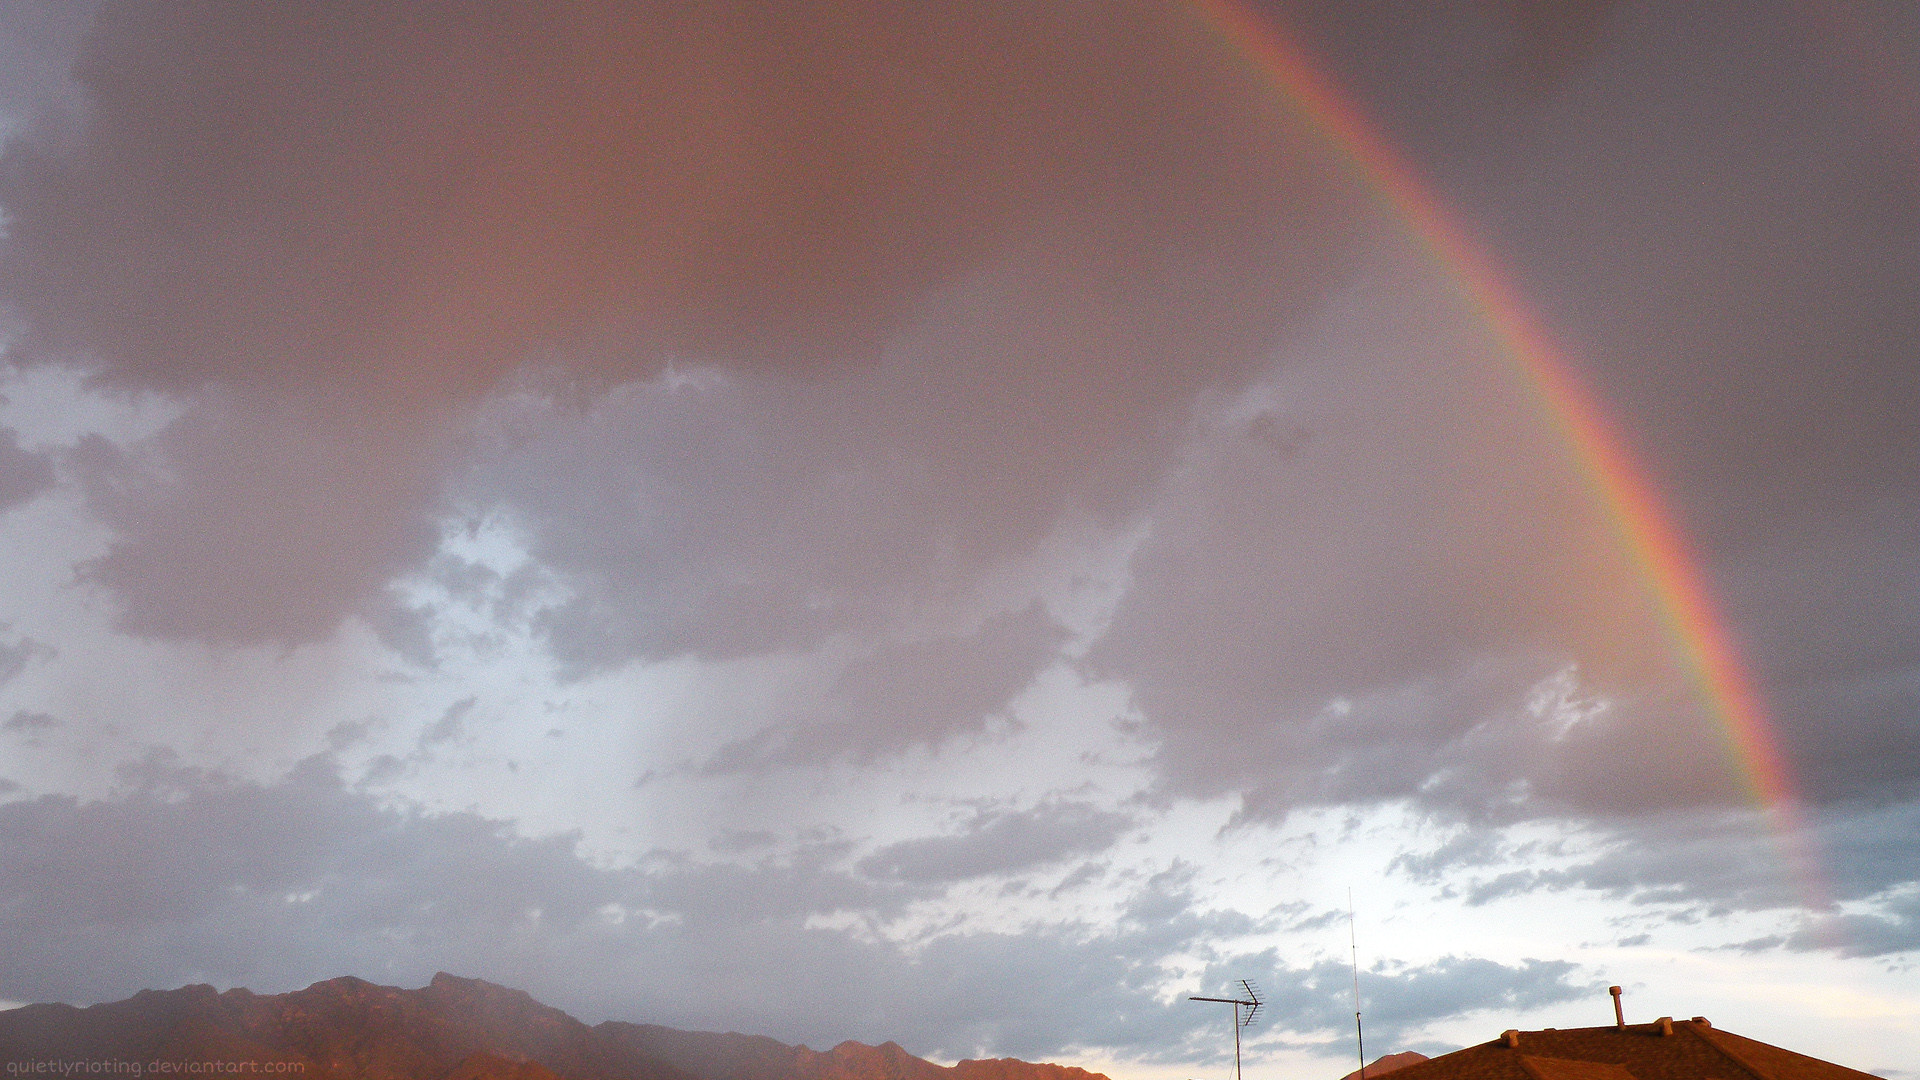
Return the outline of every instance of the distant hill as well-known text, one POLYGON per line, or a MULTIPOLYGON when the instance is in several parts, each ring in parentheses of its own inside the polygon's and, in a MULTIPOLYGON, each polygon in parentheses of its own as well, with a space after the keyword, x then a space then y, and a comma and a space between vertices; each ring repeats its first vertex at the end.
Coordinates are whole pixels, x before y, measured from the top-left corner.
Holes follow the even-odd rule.
MULTIPOLYGON (((1384 1075, 1400 1068, 1428 1060, 1426 1056, 1417 1052, 1407 1051, 1383 1056, 1366 1066, 1365 1075, 1370 1080, 1384 1075)), ((1342 1080, 1360 1080, 1361 1073, 1358 1069, 1346 1075, 1342 1080)))
POLYGON ((116 1063, 224 1063, 222 1074, 299 1076, 307 1080, 731 1080, 1108 1080, 1080 1068, 1007 1059, 964 1061, 949 1069, 914 1056, 890 1041, 878 1047, 847 1041, 824 1053, 758 1036, 693 1032, 613 1021, 591 1027, 516 990, 441 973, 418 991, 382 986, 346 976, 282 995, 260 995, 238 988, 221 993, 206 985, 139 993, 126 1000, 83 1008, 43 1003, 0 1013, 0 1063, 43 1061, 103 1063, 66 1067, 72 1075, 114 1074, 116 1063))

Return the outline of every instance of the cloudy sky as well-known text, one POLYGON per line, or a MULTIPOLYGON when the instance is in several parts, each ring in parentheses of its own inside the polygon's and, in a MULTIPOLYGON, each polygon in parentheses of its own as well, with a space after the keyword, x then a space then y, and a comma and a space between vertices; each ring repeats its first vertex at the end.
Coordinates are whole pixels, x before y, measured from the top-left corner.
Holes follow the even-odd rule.
POLYGON ((1225 1009, 1185 1001, 1250 978, 1270 997, 1248 1049, 1249 1076, 1327 1078, 1351 1067, 1354 957, 1370 1051, 1443 1051, 1517 1028, 1610 1023, 1606 985, 1625 985, 1629 1020, 1684 1015, 1889 1076, 1920 1077, 1920 12, 1912 4, 707 4, 285 4, 11 1, 0 7, 0 896, 0 1000, 93 1002, 195 981, 274 992, 343 974, 417 987, 439 969, 514 985, 578 1015, 760 1033, 811 1045, 892 1039, 938 1060, 995 1054, 1072 1061, 1130 1080, 1224 1079, 1232 1061, 1225 1009), (1741 736, 1674 619, 1676 599, 1487 300, 1509 294, 1539 322, 1682 542, 1761 719, 1741 736), (1267 62, 1288 47, 1354 111, 1343 129, 1267 62), (1478 269, 1429 243, 1436 220, 1476 240, 1478 269), (1766 746, 1785 764, 1777 785, 1750 768, 1766 746))

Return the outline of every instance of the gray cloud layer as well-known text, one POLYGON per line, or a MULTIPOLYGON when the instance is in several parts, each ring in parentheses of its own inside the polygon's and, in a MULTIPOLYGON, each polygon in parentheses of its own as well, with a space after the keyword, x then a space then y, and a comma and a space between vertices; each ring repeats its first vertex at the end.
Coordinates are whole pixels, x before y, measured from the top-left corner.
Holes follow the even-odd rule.
POLYGON ((914 882, 944 882, 991 874, 1016 873, 1078 855, 1090 855, 1105 851, 1134 820, 1127 816, 1076 803, 1055 801, 1024 811, 986 811, 978 814, 954 835, 926 837, 892 843, 861 860, 858 868, 871 876, 914 882))
MULTIPOLYGON (((0 281, 29 361, 81 358, 109 382, 196 396, 208 389, 296 416, 191 415, 170 443, 179 484, 146 518, 128 520, 101 577, 130 599, 129 625, 143 633, 217 640, 304 639, 322 634, 410 549, 423 506, 419 469, 442 455, 433 427, 522 367, 562 368, 561 382, 603 388, 687 357, 804 376, 870 366, 931 294, 964 285, 979 268, 1013 265, 997 296, 895 371, 908 400, 940 402, 925 482, 983 491, 985 518, 1030 539, 1089 465, 1118 455, 1180 395, 1256 359, 1278 325, 1301 310, 1349 232, 1347 200, 1314 153, 1208 50, 1200 27, 1147 4, 1065 14, 1043 5, 920 11, 747 6, 610 8, 587 4, 518 5, 469 19, 395 3, 336 13, 126 2, 104 8, 75 69, 89 102, 84 126, 14 139, 0 164, 0 200, 10 216, 0 281), (166 561, 195 554, 313 582, 313 595, 256 611, 215 575, 164 575, 166 561), (330 501, 363 508, 334 554, 304 543, 310 460, 330 501), (250 526, 186 537, 166 524, 173 517, 250 526)), ((853 415, 852 424, 911 431, 918 418, 853 415)))
MULTIPOLYGON (((278 990, 342 972, 413 985, 445 965, 518 986, 590 1020, 612 1017, 687 1024, 724 1013, 748 1029, 827 1046, 844 1038, 897 1039, 918 1053, 1048 1055, 1093 1045, 1165 1060, 1219 1057, 1212 1016, 1159 1001, 1160 961, 1177 954, 1210 957, 1210 977, 1256 971, 1297 1031, 1337 1037, 1345 1022, 1345 967, 1290 968, 1271 955, 1221 954, 1210 941, 1257 928, 1244 915, 1196 912, 1190 870, 1174 869, 1141 884, 1124 918, 1110 930, 1067 927, 1037 934, 945 933, 909 949, 803 925, 810 915, 846 910, 881 915, 916 894, 917 883, 1018 868, 1017 843, 988 867, 964 844, 883 849, 872 861, 881 881, 842 868, 845 850, 831 843, 761 863, 701 863, 664 852, 635 870, 595 868, 575 856, 572 839, 522 840, 507 825, 468 814, 423 814, 382 808, 341 786, 324 758, 311 759, 283 782, 263 788, 181 768, 159 755, 126 774, 127 788, 104 802, 47 797, 0 806, 0 835, 11 855, 0 867, 0 918, 12 940, 0 977, 13 995, 86 1002, 194 980, 278 990), (1047 1007, 1064 996, 1079 1000, 1071 1011, 1047 1007)), ((1572 965, 1529 961, 1516 967, 1452 956, 1435 964, 1368 974, 1383 1039, 1459 1011, 1552 1003, 1583 991, 1572 965)), ((1014 830, 1040 846, 1025 857, 1047 858, 1099 842, 1114 824, 1062 804, 1026 815, 1026 826, 989 817, 975 834, 1014 830)))
POLYGON ((1462 830, 1436 848, 1397 855, 1390 869, 1435 888, 1440 895, 1478 906, 1543 892, 1582 890, 1622 900, 1650 917, 1691 924, 1739 913, 1785 911, 1793 913, 1795 929, 1744 943, 1746 949, 1830 950, 1844 956, 1892 956, 1920 951, 1920 924, 1915 921, 1913 882, 1920 881, 1920 853, 1910 840, 1920 826, 1920 801, 1873 805, 1843 804, 1819 810, 1801 834, 1778 832, 1764 816, 1718 812, 1678 812, 1616 822, 1596 832, 1577 854, 1566 845, 1534 840, 1513 842, 1494 830, 1462 830))

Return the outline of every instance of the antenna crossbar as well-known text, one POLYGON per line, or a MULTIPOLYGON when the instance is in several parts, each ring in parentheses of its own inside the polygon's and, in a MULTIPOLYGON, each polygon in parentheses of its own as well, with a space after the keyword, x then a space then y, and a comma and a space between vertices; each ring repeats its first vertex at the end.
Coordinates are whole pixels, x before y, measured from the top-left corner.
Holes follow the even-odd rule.
POLYGON ((1241 1029, 1251 1024, 1261 1003, 1256 991, 1249 981, 1240 980, 1245 997, 1213 997, 1193 996, 1188 1000, 1229 1004, 1234 1005, 1235 1080, 1241 1080, 1241 1029), (1248 1010, 1243 1016, 1241 1008, 1248 1010))

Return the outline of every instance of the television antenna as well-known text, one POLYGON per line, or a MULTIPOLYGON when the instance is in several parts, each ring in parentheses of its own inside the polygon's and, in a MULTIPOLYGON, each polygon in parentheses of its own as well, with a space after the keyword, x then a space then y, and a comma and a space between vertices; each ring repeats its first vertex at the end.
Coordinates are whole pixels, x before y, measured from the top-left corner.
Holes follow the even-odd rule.
POLYGON ((1235 1080, 1241 1080, 1241 1030, 1253 1023, 1261 1003, 1255 987, 1248 980, 1240 980, 1244 997, 1190 997, 1189 1000, 1206 1002, 1227 1003, 1234 1006, 1235 1072, 1235 1080), (1247 1010, 1243 1015, 1242 1008, 1247 1010))

